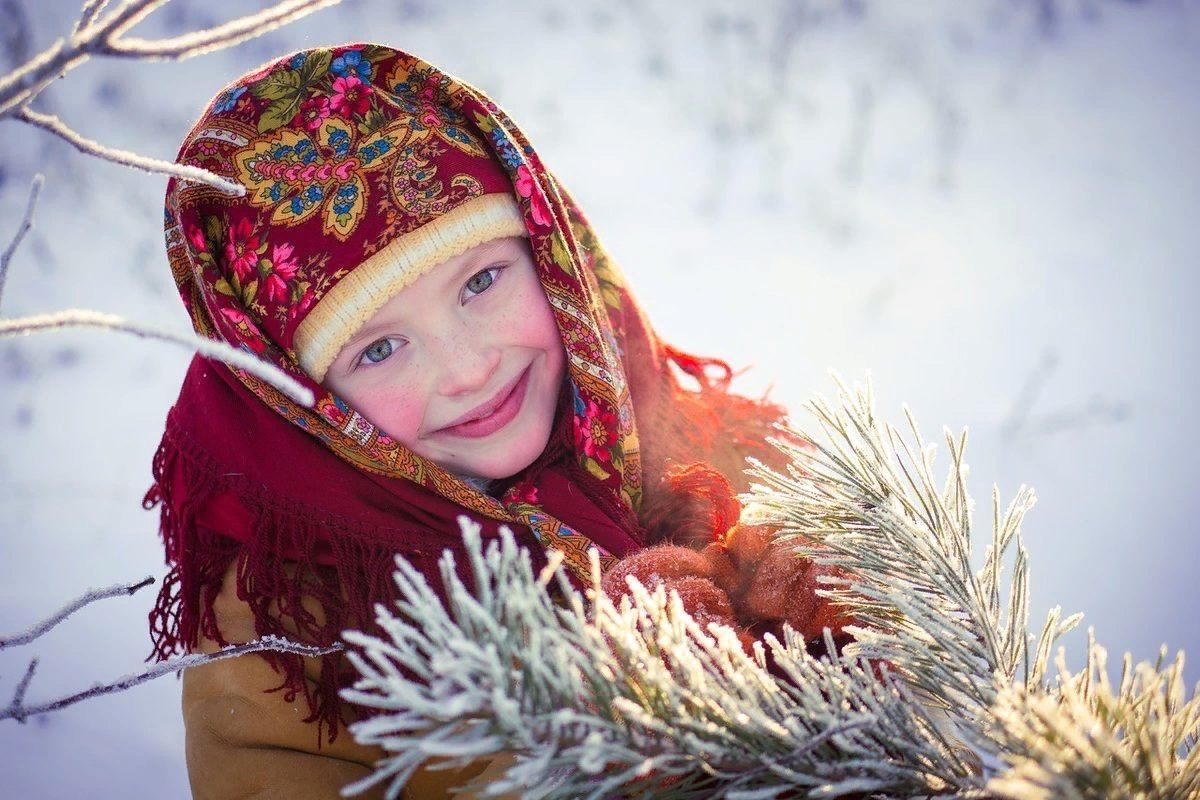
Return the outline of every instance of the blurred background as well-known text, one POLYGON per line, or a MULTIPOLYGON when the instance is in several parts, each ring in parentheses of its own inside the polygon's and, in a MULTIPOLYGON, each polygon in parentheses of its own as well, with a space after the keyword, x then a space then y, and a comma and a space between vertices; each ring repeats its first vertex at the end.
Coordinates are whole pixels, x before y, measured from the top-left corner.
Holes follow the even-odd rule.
MULTIPOLYGON (((813 423, 802 405, 817 392, 833 396, 832 368, 850 381, 873 380, 877 413, 899 426, 907 404, 947 465, 942 428, 971 431, 967 453, 980 540, 990 535, 992 485, 1005 506, 1021 483, 1032 485, 1040 499, 1023 529, 1032 567, 1032 627, 1038 629, 1051 605, 1082 612, 1112 657, 1155 658, 1162 643, 1200 658, 1200 625, 1192 615, 1200 569, 1196 396, 1200 342, 1191 298, 1197 296, 1200 201, 1200 3, 1182 0, 781 1, 758 2, 349 0, 251 42, 179 63, 92 60, 46 90, 34 106, 109 146, 169 159, 207 101, 236 76, 292 49, 370 39, 413 52, 482 88, 508 110, 589 215, 664 338, 678 347, 749 368, 734 387, 784 403, 802 428, 813 423)), ((141 510, 153 452, 190 357, 177 347, 105 333, 63 333, 0 342, 0 636, 25 629, 89 588, 165 574, 156 513, 141 510)), ((170 279, 161 236, 164 178, 89 158, 40 130, 0 121, 0 248, 15 234, 35 171, 47 175, 35 227, 14 258, 2 306, 5 317, 84 306, 184 332, 191 328, 170 279)), ((20 724, 0 721, 0 770, 7 797, 187 797, 178 680, 169 677, 20 724)), ((27 699, 45 699, 141 670, 150 648, 145 620, 157 587, 89 607, 31 646, 0 652, 0 703, 6 703, 32 655, 41 661, 27 699)), ((77 0, 0 0, 0 66, 7 71, 69 32, 77 0)), ((147 38, 213 26, 271 2, 173 0, 133 32, 147 38)), ((1082 628, 1065 639, 1070 665, 1079 668, 1086 634, 1082 628)))

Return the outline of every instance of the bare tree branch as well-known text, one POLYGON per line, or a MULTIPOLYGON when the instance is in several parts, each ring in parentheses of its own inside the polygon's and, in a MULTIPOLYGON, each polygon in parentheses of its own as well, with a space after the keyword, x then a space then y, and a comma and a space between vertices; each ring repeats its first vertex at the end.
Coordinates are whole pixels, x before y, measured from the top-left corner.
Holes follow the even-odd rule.
POLYGON ((85 309, 67 309, 59 312, 12 319, 0 319, 0 337, 22 335, 40 331, 61 330, 71 328, 97 328, 128 333, 144 338, 156 339, 182 345, 207 357, 216 359, 246 371, 268 382, 302 405, 310 408, 315 401, 312 391, 278 368, 252 354, 224 343, 191 335, 181 334, 130 321, 116 315, 85 309))
POLYGON ((32 226, 34 213, 44 182, 44 176, 40 172, 34 176, 31 183, 29 199, 22 221, 12 241, 0 256, 0 303, 2 303, 5 284, 10 261, 13 254, 28 231, 32 226))
POLYGON ((147 586, 153 584, 155 580, 151 575, 135 584, 118 584, 104 589, 90 590, 65 606, 53 615, 38 623, 24 633, 6 637, 0 637, 0 650, 7 648, 26 644, 43 635, 56 626, 76 611, 93 602, 115 596, 130 595, 147 586))
POLYGON ((69 127, 56 116, 40 113, 26 106, 14 114, 15 118, 43 129, 67 141, 81 152, 109 161, 149 172, 176 176, 182 179, 203 183, 235 196, 244 196, 246 189, 241 184, 200 168, 143 156, 130 151, 111 148, 84 137, 69 127))
POLYGON ((342 644, 336 644, 325 648, 298 643, 272 635, 257 640, 228 647, 211 654, 195 653, 160 663, 141 673, 124 677, 107 684, 97 684, 85 690, 47 702, 29 706, 24 704, 23 697, 37 662, 33 660, 7 708, 0 709, 0 719, 14 719, 23 723, 28 717, 52 712, 86 699, 125 690, 158 677, 192 667, 257 651, 269 651, 298 654, 303 656, 314 657, 344 649, 342 644))
POLYGON ((1047 348, 1043 353, 1037 365, 1027 375, 1015 398, 1011 409, 999 428, 1004 436, 1014 438, 1022 433, 1026 429, 1030 415, 1039 395, 1050 377, 1057 368, 1059 360, 1057 353, 1053 348, 1047 348))
POLYGON ((1038 398, 1058 367, 1059 357, 1056 351, 1050 347, 1043 354, 1040 361, 1027 376, 1014 401, 1010 411, 999 427, 1003 437, 1012 441, 1037 438, 1073 428, 1085 427, 1095 422, 1116 424, 1124 421, 1133 412, 1129 402, 1107 401, 1094 395, 1085 406, 1078 404, 1046 412, 1034 413, 1038 398))

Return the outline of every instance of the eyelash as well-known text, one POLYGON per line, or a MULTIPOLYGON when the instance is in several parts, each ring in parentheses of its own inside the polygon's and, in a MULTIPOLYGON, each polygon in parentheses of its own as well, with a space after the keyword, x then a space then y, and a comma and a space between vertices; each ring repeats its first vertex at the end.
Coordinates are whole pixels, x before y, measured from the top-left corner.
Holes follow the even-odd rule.
POLYGON ((489 291, 499 278, 499 274, 507 268, 507 265, 501 265, 497 264, 481 270, 469 277, 464 285, 464 289, 474 278, 482 274, 494 271, 497 273, 490 284, 484 290, 473 296, 479 296, 489 291))
MULTIPOLYGON (((372 362, 365 360, 367 352, 379 342, 390 341, 397 337, 383 337, 373 341, 362 351, 357 356, 353 369, 368 368, 378 365, 389 359, 394 352, 395 348, 386 356, 378 361, 372 362)), ((499 275, 507 268, 507 264, 498 264, 486 268, 471 275, 464 284, 464 288, 477 277, 485 273, 495 272, 496 274, 486 288, 472 296, 478 297, 490 291, 499 279, 499 275)))

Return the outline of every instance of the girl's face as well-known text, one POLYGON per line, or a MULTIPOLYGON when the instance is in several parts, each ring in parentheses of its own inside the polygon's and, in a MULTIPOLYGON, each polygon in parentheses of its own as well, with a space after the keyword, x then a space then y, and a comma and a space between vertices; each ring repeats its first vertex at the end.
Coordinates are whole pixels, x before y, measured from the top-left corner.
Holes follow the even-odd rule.
POLYGON ((521 236, 490 240, 434 267, 388 301, 341 350, 328 370, 324 383, 390 437, 452 472, 491 479, 509 477, 533 462, 543 451, 550 435, 565 367, 565 352, 545 292, 537 276, 528 241, 521 236), (463 419, 482 416, 479 420, 458 425, 463 419))

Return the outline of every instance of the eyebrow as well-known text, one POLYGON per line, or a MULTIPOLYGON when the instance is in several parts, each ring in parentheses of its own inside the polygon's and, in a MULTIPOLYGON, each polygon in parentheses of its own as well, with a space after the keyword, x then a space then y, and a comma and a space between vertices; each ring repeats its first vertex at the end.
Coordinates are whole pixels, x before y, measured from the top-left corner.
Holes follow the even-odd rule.
POLYGON ((448 282, 454 278, 459 278, 471 271, 478 271, 479 263, 491 260, 497 252, 503 249, 502 240, 494 240, 486 243, 475 253, 473 257, 465 261, 461 267, 445 280, 448 282))
MULTIPOLYGON (((479 263, 491 260, 497 252, 503 249, 502 240, 493 240, 477 251, 472 258, 466 260, 458 270, 451 271, 445 281, 441 283, 441 288, 445 288, 452 282, 456 282, 469 272, 478 271, 479 263)), ((343 351, 349 348, 353 348, 376 334, 381 330, 392 327, 392 323, 388 322, 363 328, 343 346, 343 351)))

